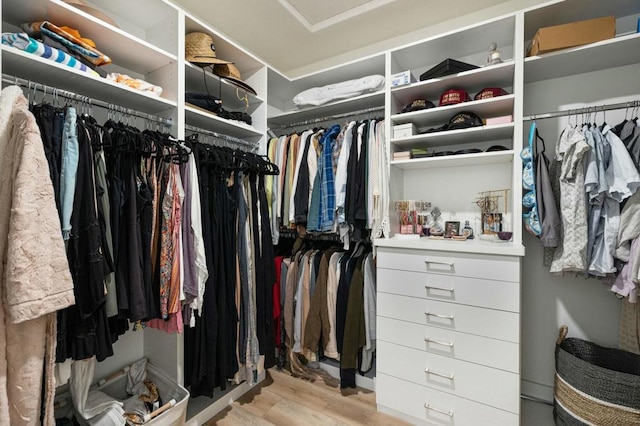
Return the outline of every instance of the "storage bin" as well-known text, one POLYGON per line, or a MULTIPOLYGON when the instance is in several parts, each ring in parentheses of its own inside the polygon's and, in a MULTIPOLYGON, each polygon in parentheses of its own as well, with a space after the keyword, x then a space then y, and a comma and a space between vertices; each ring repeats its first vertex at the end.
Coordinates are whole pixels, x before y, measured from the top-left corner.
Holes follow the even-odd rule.
MULTIPOLYGON (((156 385, 162 404, 166 404, 173 399, 175 401, 175 405, 146 422, 144 426, 177 426, 184 425, 186 421, 186 414, 189 397, 189 392, 183 387, 176 383, 155 367, 147 362, 147 379, 153 381, 156 385)), ((131 397, 126 393, 127 377, 126 369, 114 374, 103 383, 92 389, 98 390, 117 400, 123 401, 131 397)), ((66 394, 57 396, 56 399, 60 405, 72 405, 70 394, 66 394), (64 404, 60 404, 61 400, 65 400, 64 404)), ((75 416, 79 424, 83 426, 88 424, 79 416, 75 416)))
POLYGON ((566 326, 562 326, 556 346, 555 353, 556 372, 554 387, 554 418, 557 425, 640 425, 640 356, 623 350, 602 347, 590 342, 576 338, 566 338, 568 330, 566 326))

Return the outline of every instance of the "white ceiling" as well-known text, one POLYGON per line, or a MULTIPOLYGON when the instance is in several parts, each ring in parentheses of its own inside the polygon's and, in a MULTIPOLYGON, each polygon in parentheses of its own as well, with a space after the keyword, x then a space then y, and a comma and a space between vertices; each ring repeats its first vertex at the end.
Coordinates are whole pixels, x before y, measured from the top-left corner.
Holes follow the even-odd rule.
POLYGON ((288 75, 298 69, 353 51, 429 27, 509 1, 507 0, 285 0, 172 0, 244 47, 282 73, 288 75))

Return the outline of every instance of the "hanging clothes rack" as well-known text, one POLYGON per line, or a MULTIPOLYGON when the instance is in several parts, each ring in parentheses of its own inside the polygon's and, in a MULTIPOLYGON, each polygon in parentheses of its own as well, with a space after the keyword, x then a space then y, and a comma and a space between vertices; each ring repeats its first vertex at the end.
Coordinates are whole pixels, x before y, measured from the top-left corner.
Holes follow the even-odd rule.
POLYGON ((374 112, 383 111, 385 108, 383 104, 382 106, 378 106, 344 113, 341 113, 323 117, 310 119, 302 121, 280 125, 273 126, 274 128, 281 129, 286 129, 294 127, 298 127, 307 126, 313 124, 325 122, 339 119, 343 118, 354 117, 361 115, 368 114, 374 112))
POLYGON ((640 107, 640 99, 635 101, 631 101, 613 104, 592 106, 575 109, 571 109, 531 115, 523 117, 523 121, 530 121, 546 119, 567 116, 602 112, 610 110, 616 110, 628 108, 635 108, 640 107))
POLYGON ((243 148, 247 148, 252 151, 256 150, 257 146, 256 144, 243 139, 238 138, 228 135, 218 133, 214 131, 207 130, 194 126, 189 125, 185 125, 185 130, 196 133, 202 135, 206 137, 208 136, 223 142, 237 145, 241 145, 243 148))
POLYGON ((173 126, 173 120, 138 111, 125 107, 109 103, 86 96, 78 94, 65 90, 46 85, 3 73, 2 76, 2 83, 17 85, 32 90, 42 91, 45 95, 50 91, 54 98, 59 97, 63 97, 70 100, 84 103, 88 103, 90 107, 95 106, 106 109, 110 112, 123 114, 162 124, 166 126, 173 126))

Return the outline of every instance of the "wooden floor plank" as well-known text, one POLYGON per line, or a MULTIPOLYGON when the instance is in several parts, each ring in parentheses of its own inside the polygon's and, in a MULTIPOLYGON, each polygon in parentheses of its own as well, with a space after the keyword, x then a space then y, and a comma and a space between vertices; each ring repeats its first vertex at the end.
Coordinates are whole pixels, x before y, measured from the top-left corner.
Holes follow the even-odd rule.
POLYGON ((270 369, 265 380, 205 424, 210 426, 217 425, 225 426, 238 425, 274 426, 297 425, 336 425, 356 426, 360 425, 403 426, 409 424, 400 420, 376 411, 375 393, 361 388, 351 389, 340 389, 338 380, 330 376, 325 372, 317 372, 315 380, 311 381, 291 376, 289 372, 270 369))

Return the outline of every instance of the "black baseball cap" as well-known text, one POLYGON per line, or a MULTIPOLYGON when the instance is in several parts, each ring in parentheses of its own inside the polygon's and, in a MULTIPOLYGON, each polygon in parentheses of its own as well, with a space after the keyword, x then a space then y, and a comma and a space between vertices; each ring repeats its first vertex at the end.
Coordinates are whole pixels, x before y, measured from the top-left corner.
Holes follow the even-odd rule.
POLYGON ((461 112, 454 115, 449 121, 449 122, 439 127, 428 129, 421 134, 453 130, 482 126, 483 124, 482 120, 475 113, 469 112, 461 112))
POLYGON ((434 108, 436 106, 431 101, 424 99, 416 99, 409 104, 404 107, 400 112, 400 113, 404 113, 416 111, 426 109, 434 108))
POLYGON ((482 120, 479 116, 474 113, 470 112, 460 112, 453 116, 450 120, 447 126, 446 130, 453 130, 469 128, 473 127, 482 126, 483 124, 482 120))

